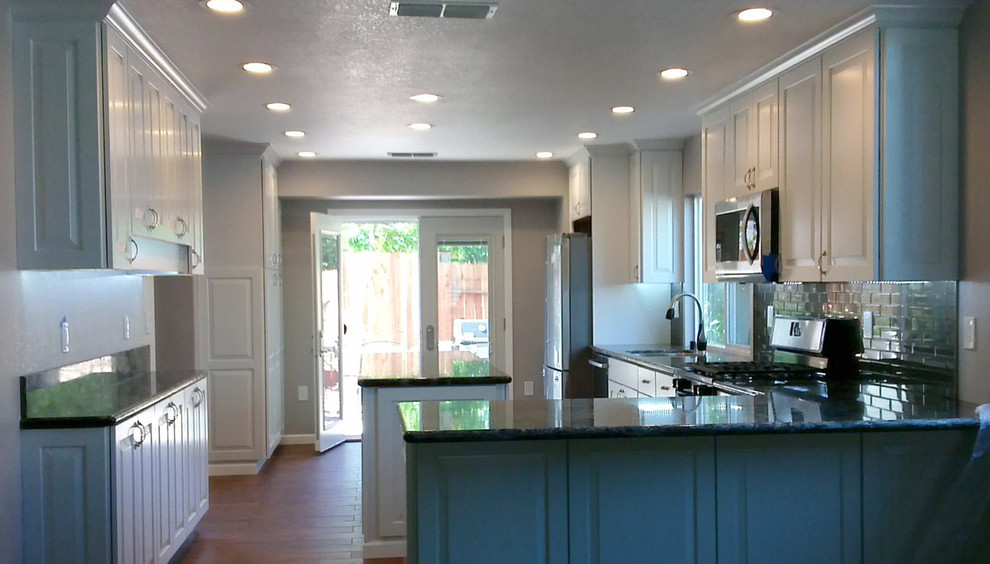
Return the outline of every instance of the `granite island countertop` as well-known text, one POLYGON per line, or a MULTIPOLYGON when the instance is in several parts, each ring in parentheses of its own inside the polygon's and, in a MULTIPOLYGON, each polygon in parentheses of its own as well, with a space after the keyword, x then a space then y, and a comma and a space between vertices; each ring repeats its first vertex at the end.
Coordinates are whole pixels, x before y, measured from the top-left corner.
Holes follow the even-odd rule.
POLYGON ((112 426, 179 390, 207 376, 206 371, 183 371, 161 372, 150 371, 148 346, 20 377, 21 429, 82 428, 112 426))
POLYGON ((507 384, 511 383, 511 377, 497 369, 486 366, 483 371, 473 374, 441 374, 429 376, 405 375, 394 375, 366 376, 358 379, 359 386, 380 388, 387 387, 418 387, 441 386, 462 386, 507 384))
POLYGON ((895 418, 868 414, 862 402, 845 398, 820 401, 810 401, 780 390, 769 390, 762 396, 712 396, 665 398, 493 401, 405 402, 398 405, 406 442, 424 442, 652 437, 663 436, 905 430, 979 428, 978 405, 957 401, 931 409, 920 403, 895 418))

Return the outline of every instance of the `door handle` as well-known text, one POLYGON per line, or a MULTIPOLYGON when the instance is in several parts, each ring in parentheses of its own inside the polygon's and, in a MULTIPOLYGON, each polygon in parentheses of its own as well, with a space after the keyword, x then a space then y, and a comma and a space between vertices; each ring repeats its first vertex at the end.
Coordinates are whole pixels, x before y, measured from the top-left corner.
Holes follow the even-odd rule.
POLYGON ((431 325, 426 326, 426 347, 428 351, 433 351, 435 348, 435 328, 431 325))
POLYGON ((608 367, 604 364, 600 362, 593 360, 588 359, 588 364, 596 368, 603 369, 607 368, 608 367))

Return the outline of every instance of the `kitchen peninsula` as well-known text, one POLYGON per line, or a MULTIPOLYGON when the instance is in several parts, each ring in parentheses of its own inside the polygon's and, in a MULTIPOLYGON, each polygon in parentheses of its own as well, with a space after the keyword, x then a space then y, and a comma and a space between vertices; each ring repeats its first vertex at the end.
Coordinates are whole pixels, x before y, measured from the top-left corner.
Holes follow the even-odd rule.
MULTIPOLYGON (((977 406, 953 401, 948 410, 927 408, 923 398, 903 389, 899 398, 908 409, 896 420, 872 419, 847 398, 825 403, 809 401, 780 390, 759 395, 546 401, 420 402, 399 405, 407 449, 410 562, 509 561, 550 562, 654 561, 685 562, 896 562, 946 548, 938 543, 966 537, 966 530, 939 531, 946 511, 963 512, 956 485, 982 469, 969 460, 980 423, 977 406)), ((982 407, 986 427, 990 411, 982 407)))
MULTIPOLYGON (((425 401, 438 401, 446 405, 453 400, 479 400, 486 404, 492 400, 505 400, 511 377, 487 365, 484 371, 472 374, 449 374, 433 376, 395 376, 361 377, 358 382, 362 390, 363 429, 362 446, 362 521, 364 540, 364 556, 371 558, 383 558, 403 556, 406 552, 406 484, 401 427, 397 405, 402 402, 425 401)), ((474 405, 474 401, 467 401, 468 406, 474 405)))

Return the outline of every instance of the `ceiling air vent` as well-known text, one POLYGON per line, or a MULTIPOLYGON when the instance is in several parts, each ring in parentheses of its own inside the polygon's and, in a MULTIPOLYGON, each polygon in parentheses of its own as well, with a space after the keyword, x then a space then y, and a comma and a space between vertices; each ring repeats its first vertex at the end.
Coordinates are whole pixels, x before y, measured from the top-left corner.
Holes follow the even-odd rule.
POLYGON ((392 1, 390 5, 390 16, 397 16, 470 19, 490 19, 494 14, 497 8, 497 4, 487 3, 467 3, 408 1, 392 1))
POLYGON ((434 152, 389 152, 388 155, 393 158, 435 158, 438 154, 434 152))

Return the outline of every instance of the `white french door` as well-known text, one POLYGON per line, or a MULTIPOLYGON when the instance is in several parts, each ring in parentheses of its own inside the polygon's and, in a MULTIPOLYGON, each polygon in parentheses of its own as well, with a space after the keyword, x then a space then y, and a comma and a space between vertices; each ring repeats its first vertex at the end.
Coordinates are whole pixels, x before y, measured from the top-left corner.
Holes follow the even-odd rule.
POLYGON ((342 290, 341 249, 340 222, 334 218, 320 213, 311 213, 311 251, 314 294, 316 303, 315 328, 312 349, 316 360, 315 411, 316 432, 314 445, 317 452, 322 452, 347 440, 343 427, 344 410, 342 349, 343 321, 341 317, 342 290))
POLYGON ((505 372, 506 346, 504 220, 501 216, 480 216, 476 217, 420 217, 420 244, 422 359, 421 374, 426 377, 439 375, 472 376, 488 373, 493 367, 505 372))

